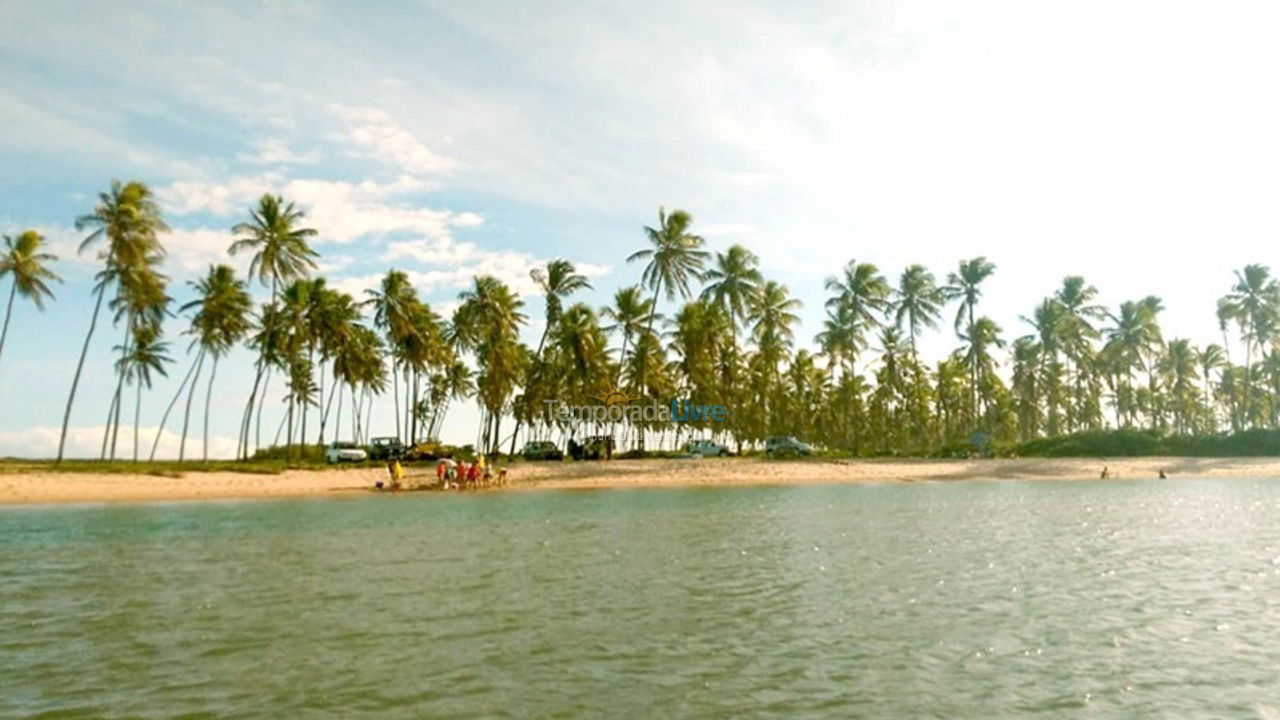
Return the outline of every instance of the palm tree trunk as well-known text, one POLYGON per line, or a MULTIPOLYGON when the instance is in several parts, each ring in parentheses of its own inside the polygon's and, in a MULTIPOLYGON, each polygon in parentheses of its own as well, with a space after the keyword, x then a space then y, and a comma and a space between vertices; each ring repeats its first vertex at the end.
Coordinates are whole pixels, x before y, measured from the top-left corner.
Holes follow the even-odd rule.
POLYGON ((216 353, 213 357, 213 362, 206 392, 206 400, 204 410, 203 435, 203 448, 202 457, 204 462, 208 462, 209 430, 209 420, 212 388, 214 383, 218 366, 219 357, 216 353))
POLYGON ((335 388, 332 394, 337 396, 337 404, 334 427, 335 427, 335 440, 341 432, 341 415, 343 402, 342 398, 345 385, 338 383, 335 377, 335 388))
POLYGON ((411 388, 410 379, 410 369, 407 362, 403 368, 405 384, 404 393, 404 429, 410 445, 414 444, 416 440, 412 433, 412 429, 410 423, 411 414, 410 403, 410 394, 411 388))
MULTIPOLYGON (((392 364, 391 374, 393 381, 393 398, 396 427, 396 437, 404 443, 405 437, 401 431, 400 413, 399 404, 398 372, 397 364, 393 359, 392 364)), ((353 387, 353 405, 355 400, 353 387)))
POLYGON ((197 367, 193 381, 188 389, 187 398, 185 404, 183 424, 179 449, 179 455, 178 459, 180 463, 185 460, 185 443, 187 436, 189 427, 190 413, 194 392, 202 370, 203 362, 205 355, 205 350, 202 348, 199 352, 196 361, 197 367))
POLYGON ((418 436, 417 431, 417 408, 419 388, 418 378, 419 374, 417 366, 411 369, 410 377, 405 379, 411 388, 409 395, 412 402, 407 403, 409 430, 409 434, 412 442, 416 442, 418 436))
POLYGON ((365 421, 362 427, 362 438, 367 441, 371 419, 373 400, 370 389, 366 388, 365 393, 367 400, 365 421))
POLYGON ((2 353, 9 325, 11 313, 16 295, 16 290, 17 284, 15 279, 12 285, 10 295, 8 301, 2 330, 0 330, 0 355, 2 353))
POLYGON ((133 444, 133 462, 138 463, 139 432, 140 405, 142 390, 142 382, 140 377, 135 390, 135 408, 134 421, 133 444))
POLYGON ((132 330, 134 321, 134 317, 131 312, 126 319, 125 330, 125 340, 122 344, 122 352, 120 366, 118 370, 118 381, 114 400, 115 404, 114 418, 112 423, 110 459, 114 460, 116 456, 122 397, 123 386, 127 369, 126 361, 132 345, 132 330))
MULTIPOLYGON (((309 403, 304 401, 300 403, 301 405, 301 425, 300 429, 299 442, 304 459, 306 451, 307 420, 309 407, 309 403)), ((308 353, 308 382, 310 379, 310 373, 314 373, 314 363, 313 365, 314 353, 313 347, 309 342, 308 353)))
POLYGON ((249 456, 248 448, 249 442, 249 434, 255 401, 262 376, 262 367, 260 359, 256 366, 254 383, 243 414, 238 441, 237 457, 246 460, 249 456))
POLYGON ((60 435, 58 451, 55 464, 60 463, 64 456, 65 444, 70 416, 84 364, 99 314, 106 286, 100 286, 97 290, 97 298, 89 327, 73 379, 65 409, 60 435))
POLYGON ((108 409, 108 413, 104 422, 104 429, 100 451, 100 461, 105 461, 107 456, 107 450, 110 434, 111 422, 119 399, 118 394, 113 394, 111 402, 108 409))
POLYGON ((318 370, 319 382, 318 410, 319 414, 319 430, 317 443, 322 449, 324 444, 324 434, 327 417, 328 408, 325 399, 325 375, 323 367, 323 358, 322 356, 321 366, 318 370))
MULTIPOLYGON (((334 400, 334 396, 340 396, 341 392, 341 386, 335 374, 335 380, 333 384, 333 389, 330 391, 328 400, 321 415, 318 443, 322 449, 325 445, 325 436, 328 418, 332 410, 334 400)), ((335 427, 340 428, 340 417, 335 423, 335 427)), ((323 374, 322 376, 322 388, 323 386, 323 374)))
POLYGON ((258 405, 256 415, 254 435, 255 439, 254 445, 255 453, 261 446, 261 423, 264 406, 273 370, 269 365, 265 370, 265 376, 263 382, 262 392, 258 399, 258 405))
MULTIPOLYGON (((978 356, 977 352, 971 352, 972 358, 970 365, 970 392, 971 398, 970 419, 976 429, 978 425, 978 409, 977 392, 978 362, 978 356)), ((968 305, 969 333, 970 336, 969 341, 972 348, 975 342, 974 333, 974 305, 971 301, 968 305)))
POLYGON ((187 373, 164 413, 159 427, 157 431, 149 457, 149 462, 154 461, 159 441, 167 422, 167 420, 173 408, 192 377, 196 368, 196 364, 193 359, 187 373))

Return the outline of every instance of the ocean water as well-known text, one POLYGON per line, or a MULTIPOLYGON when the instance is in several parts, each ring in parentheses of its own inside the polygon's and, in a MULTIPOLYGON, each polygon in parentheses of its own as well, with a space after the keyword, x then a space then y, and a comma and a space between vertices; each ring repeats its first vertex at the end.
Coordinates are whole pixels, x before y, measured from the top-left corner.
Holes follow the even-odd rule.
POLYGON ((0 717, 98 718, 167 717, 359 718, 592 717, 750 718, 1280 717, 1280 479, 1077 482, 963 482, 903 485, 428 494, 341 499, 0 508, 0 717))

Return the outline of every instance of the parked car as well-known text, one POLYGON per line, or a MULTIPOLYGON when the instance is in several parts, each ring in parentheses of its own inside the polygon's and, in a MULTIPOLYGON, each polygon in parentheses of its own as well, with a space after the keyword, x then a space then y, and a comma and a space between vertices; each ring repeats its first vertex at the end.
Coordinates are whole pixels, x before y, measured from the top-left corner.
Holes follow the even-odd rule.
POLYGON ((571 438, 568 444, 569 454, 574 460, 607 460, 612 458, 614 447, 614 440, 611 435, 590 436, 580 444, 571 438))
POLYGON ((455 447, 441 444, 438 440, 430 439, 429 440, 417 443, 405 451, 401 459, 408 461, 429 461, 453 457, 455 453, 455 447))
POLYGON ((725 446, 710 440, 704 439, 696 439, 690 441, 687 446, 688 453, 705 457, 726 457, 729 453, 729 449, 725 446))
POLYGON ((548 441, 528 441, 521 451, 523 458, 531 461, 544 460, 557 461, 562 460, 564 456, 562 452, 555 443, 548 441))
POLYGON ((406 448, 397 437, 376 437, 371 440, 368 453, 370 459, 379 461, 402 458, 406 452, 406 448))
POLYGON ((766 438, 765 445, 765 453, 770 456, 797 455, 806 456, 812 454, 812 447, 792 436, 775 436, 766 438))
POLYGON ((362 462, 368 460, 368 454, 363 448, 356 444, 351 442, 335 441, 329 445, 325 455, 327 462, 331 464, 346 462, 362 462))

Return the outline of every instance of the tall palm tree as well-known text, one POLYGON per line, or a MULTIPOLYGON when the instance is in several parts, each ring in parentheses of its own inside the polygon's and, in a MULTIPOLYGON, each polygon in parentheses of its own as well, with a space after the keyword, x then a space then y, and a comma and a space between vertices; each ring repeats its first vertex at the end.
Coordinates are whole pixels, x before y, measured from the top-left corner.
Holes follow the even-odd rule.
POLYGON ((77 230, 92 229, 80 246, 79 253, 83 252, 105 238, 107 247, 98 253, 105 268, 98 273, 94 288, 95 302, 64 412, 56 461, 60 462, 64 456, 66 436, 71 413, 85 361, 106 291, 115 285, 122 272, 150 264, 148 260, 161 250, 158 235, 167 229, 151 190, 143 183, 136 181, 124 183, 114 179, 108 191, 101 193, 93 212, 76 219, 77 230))
POLYGON ((923 265, 915 264, 908 267, 901 275, 899 285, 894 291, 894 297, 890 305, 890 309, 894 316, 895 326, 901 330, 905 324, 909 337, 909 345, 913 356, 918 356, 916 342, 917 336, 921 328, 936 328, 936 320, 940 314, 944 296, 942 291, 936 284, 934 276, 923 265))
MULTIPOLYGON (((653 290, 653 303, 655 311, 658 299, 664 292, 669 301, 674 301, 678 293, 683 299, 691 296, 690 280, 702 280, 703 267, 710 254, 702 249, 704 242, 703 238, 690 232, 692 217, 687 211, 676 209, 670 215, 660 206, 658 227, 644 227, 645 234, 652 246, 633 253, 627 258, 627 263, 647 260, 642 276, 642 283, 653 290)), ((648 354, 642 354, 639 374, 642 379, 649 377, 646 369, 648 354)), ((651 335, 655 313, 650 315, 644 335, 651 335)), ((644 449, 644 432, 638 434, 639 449, 644 449)))
MULTIPOLYGON (((545 324, 524 385, 526 394, 537 394, 545 373, 544 350, 548 337, 556 333, 563 313, 563 300, 575 293, 592 287, 587 277, 579 273, 570 261, 562 259, 555 259, 548 262, 545 268, 535 268, 530 272, 531 278, 543 293, 545 309, 545 324)), ((515 445, 521 428, 522 418, 518 413, 515 418, 516 424, 512 436, 508 455, 514 455, 515 445)), ((594 311, 592 317, 594 323, 594 311)))
POLYGON ((383 278, 377 288, 365 290, 369 298, 363 303, 373 307, 373 326, 382 331, 384 339, 391 351, 393 398, 397 438, 403 439, 399 403, 398 376, 406 340, 414 331, 412 320, 414 308, 419 302, 416 291, 405 272, 391 269, 383 278))
MULTIPOLYGON (((981 317, 970 323, 961 337, 965 344, 960 348, 967 369, 972 371, 970 381, 974 386, 971 390, 971 396, 975 398, 979 396, 983 387, 990 387, 995 383, 997 363, 991 351, 1005 347, 1005 343, 999 336, 1001 331, 1000 327, 988 317, 981 317)), ((971 420, 979 422, 981 417, 976 400, 971 409, 971 420)), ((992 398, 983 395, 983 413, 991 407, 992 398)))
POLYGON ((1079 276, 1067 276, 1054 297, 1061 306, 1061 311, 1057 326, 1058 337, 1057 344, 1071 363, 1074 402, 1068 403, 1068 431, 1076 430, 1078 425, 1088 425, 1096 428, 1102 423, 1096 393, 1089 391, 1096 386, 1087 375, 1093 355, 1093 342, 1100 336, 1092 322, 1106 318, 1105 308, 1094 303, 1098 290, 1079 276))
MULTIPOLYGON (((237 237, 228 248, 232 257, 242 252, 253 252, 248 275, 258 279, 261 284, 270 288, 269 302, 277 302, 281 285, 305 276, 316 267, 315 259, 319 256, 308 244, 308 240, 318 235, 315 229, 300 226, 305 213, 278 195, 264 194, 259 200, 257 207, 250 210, 250 220, 233 226, 232 231, 237 237)), ((243 456, 247 458, 250 420, 263 375, 267 368, 265 359, 261 354, 256 363, 255 378, 242 422, 241 437, 243 456)))
POLYGON ((1181 435, 1190 432, 1198 412, 1198 404, 1199 394, 1194 384, 1196 376, 1199 372, 1198 362, 1200 354, 1188 339, 1173 339, 1168 344, 1165 352, 1157 361, 1157 369, 1169 379, 1174 419, 1174 430, 1181 435))
POLYGON ((1205 431, 1212 433, 1217 429, 1217 423, 1211 396, 1211 389, 1213 385, 1212 371, 1227 367, 1228 363, 1223 348, 1215 344, 1209 344, 1202 349, 1197 360, 1199 366, 1203 384, 1204 404, 1206 411, 1206 422, 1205 431))
MULTIPOLYGON (((191 329, 200 348, 202 358, 206 354, 212 358, 213 363, 207 385, 204 412, 202 458, 208 461, 209 415, 213 387, 219 360, 244 338, 250 330, 250 315, 252 304, 245 281, 238 279, 230 265, 210 266, 206 277, 191 283, 198 297, 182 306, 179 311, 197 310, 191 321, 191 329)), ((181 442, 179 460, 183 459, 187 424, 184 419, 184 429, 181 442)))
POLYGON ((1271 277, 1269 267, 1257 264, 1252 264, 1235 272, 1237 282, 1219 304, 1219 320, 1224 323, 1232 319, 1238 324, 1245 341, 1244 383, 1245 387, 1245 411, 1251 423, 1257 423, 1257 402, 1253 385, 1252 369, 1254 349, 1265 346, 1272 338, 1258 331, 1273 327, 1276 316, 1280 314, 1280 283, 1271 277))
MULTIPOLYGON (((948 277, 948 284, 941 289, 944 302, 959 301, 954 326, 956 333, 972 340, 977 334, 974 327, 976 306, 982 294, 981 284, 993 274, 996 267, 984 257, 980 256, 972 259, 961 261, 957 271, 950 273, 948 277)), ((971 417, 977 419, 977 383, 978 369, 975 356, 970 358, 971 363, 968 367, 970 384, 970 409, 971 417)))
POLYGON ((461 348, 473 351, 480 368, 480 374, 477 380, 478 398, 485 416, 480 445, 487 452, 495 452, 499 441, 500 423, 504 405, 510 397, 526 363, 527 351, 518 342, 518 329, 527 321, 520 309, 524 304, 505 284, 490 275, 474 278, 473 288, 460 293, 461 306, 455 311, 453 325, 457 342, 461 348))
POLYGON ((61 282, 61 278, 45 266, 56 260, 56 256, 41 252, 40 248, 44 241, 43 236, 34 230, 23 231, 17 238, 4 235, 4 253, 0 257, 0 280, 11 275, 11 286, 2 329, 0 329, 0 354, 3 350, 15 298, 20 295, 35 304, 38 310, 43 310, 45 298, 53 299, 54 295, 45 281, 61 282))

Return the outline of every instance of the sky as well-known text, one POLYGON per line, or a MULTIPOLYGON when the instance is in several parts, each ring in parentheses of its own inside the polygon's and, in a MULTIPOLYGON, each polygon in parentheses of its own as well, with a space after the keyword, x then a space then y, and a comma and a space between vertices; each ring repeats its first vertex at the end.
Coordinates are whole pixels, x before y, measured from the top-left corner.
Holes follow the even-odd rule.
MULTIPOLYGON (((231 228, 263 192, 280 193, 306 210, 329 282, 358 296, 391 267, 405 270, 433 309, 447 313, 475 274, 494 274, 523 293, 535 342, 542 312, 528 270, 558 256, 574 261, 595 287, 577 299, 602 306, 618 287, 637 282, 640 268, 626 263, 661 206, 687 209, 712 251, 740 243, 759 254, 765 277, 783 282, 803 304, 797 344, 811 348, 823 316, 823 280, 851 259, 874 263, 893 279, 910 263, 924 263, 942 280, 962 259, 983 255, 998 265, 979 307, 1012 339, 1031 331, 1021 318, 1072 273, 1086 276, 1108 306, 1153 294, 1163 297, 1165 336, 1221 341, 1213 306, 1246 262, 1271 264, 1280 227, 1280 96, 1273 91, 1280 62, 1280 7, 1264 2, 694 2, 322 2, 0 2, 0 232, 37 228, 48 237, 64 281, 46 312, 19 303, 0 362, 0 455, 51 456, 90 311, 94 253, 78 254, 74 221, 115 178, 143 180, 156 190, 172 232, 162 237, 176 301, 192 299, 186 283, 217 262, 246 268, 248 259, 226 257, 231 228)), ((95 337, 72 420, 69 455, 97 455, 112 388, 111 351, 122 331, 105 323, 95 337)), ((239 413, 252 382, 251 357, 242 350, 223 361, 212 396, 211 455, 231 455, 239 413)), ((188 365, 187 342, 171 321, 174 367, 143 400, 143 454, 188 365)), ((466 406, 452 412, 444 440, 474 441, 477 412, 466 406)), ((921 347, 934 360, 955 346, 948 315, 921 347)), ((374 434, 394 431, 389 399, 374 406, 374 434)), ((171 418, 158 455, 176 454, 177 433, 171 418)), ((197 451, 202 398, 196 400, 188 452, 197 451)), ((282 410, 272 402, 263 426, 274 433, 282 410)), ((122 454, 132 451, 132 432, 122 431, 122 454)))

